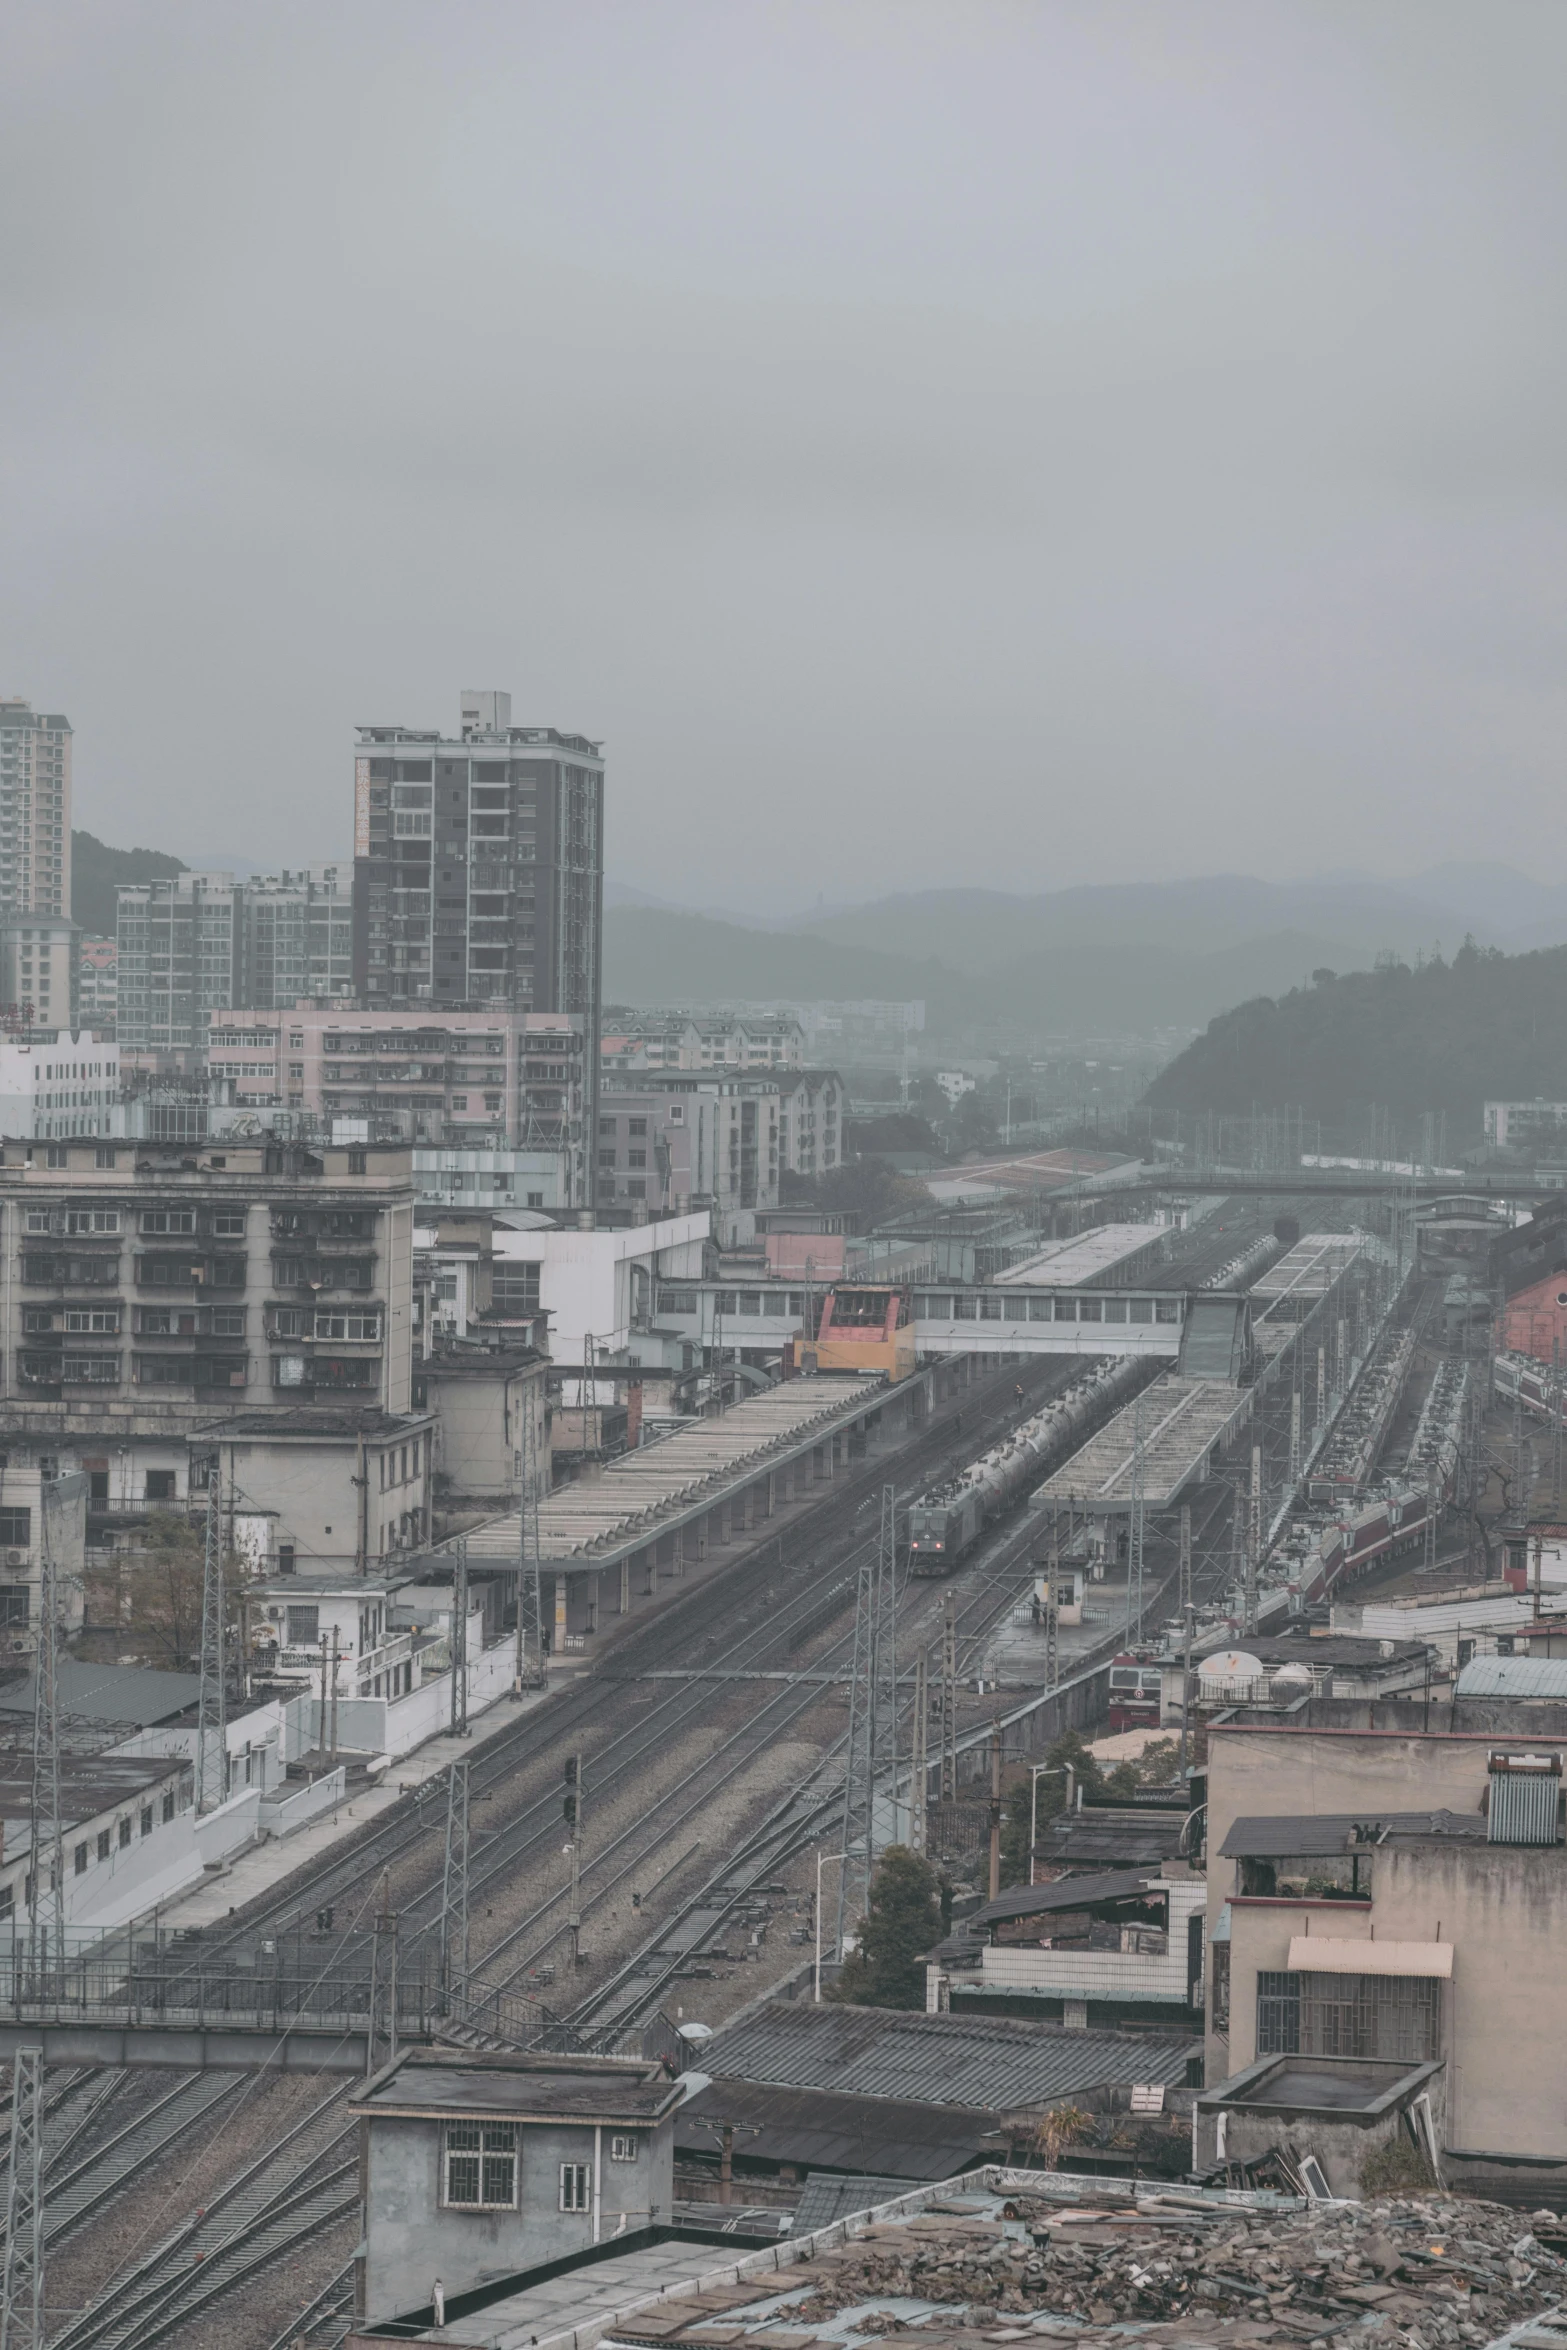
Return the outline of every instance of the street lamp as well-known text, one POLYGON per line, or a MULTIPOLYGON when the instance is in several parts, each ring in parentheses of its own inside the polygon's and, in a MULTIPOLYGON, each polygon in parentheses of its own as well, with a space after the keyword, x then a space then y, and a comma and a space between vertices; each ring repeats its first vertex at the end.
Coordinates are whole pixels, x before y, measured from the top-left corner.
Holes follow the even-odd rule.
POLYGON ((830 1855, 818 1850, 816 1857, 815 1934, 814 1981, 813 2004, 821 2004, 822 1937, 821 1932, 822 1872, 824 1864, 844 1866, 850 1856, 846 1853, 830 1855))

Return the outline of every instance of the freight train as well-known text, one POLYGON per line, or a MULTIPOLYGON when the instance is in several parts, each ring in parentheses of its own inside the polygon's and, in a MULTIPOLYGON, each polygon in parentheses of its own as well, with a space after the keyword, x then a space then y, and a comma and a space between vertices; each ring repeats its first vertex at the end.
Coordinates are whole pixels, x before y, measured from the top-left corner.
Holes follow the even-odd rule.
POLYGON ((985 1526, 1067 1458, 1115 1405, 1129 1397, 1148 1375, 1149 1364, 1135 1356, 1109 1363, 1078 1380, 959 1473, 923 1494, 910 1509, 910 1568, 914 1575, 932 1577, 948 1574, 974 1546, 985 1526))

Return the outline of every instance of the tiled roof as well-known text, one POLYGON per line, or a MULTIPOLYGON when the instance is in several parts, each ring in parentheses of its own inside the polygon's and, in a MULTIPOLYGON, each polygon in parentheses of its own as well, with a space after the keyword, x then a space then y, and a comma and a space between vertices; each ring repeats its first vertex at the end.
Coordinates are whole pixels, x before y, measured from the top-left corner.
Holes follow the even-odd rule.
POLYGON ((703 2070, 712 2076, 974 2107, 1015 2107, 1101 2084, 1138 2082, 1183 2083, 1192 2042, 1189 2037, 1073 2030, 1025 2021, 773 2001, 716 2036, 703 2052, 703 2070))

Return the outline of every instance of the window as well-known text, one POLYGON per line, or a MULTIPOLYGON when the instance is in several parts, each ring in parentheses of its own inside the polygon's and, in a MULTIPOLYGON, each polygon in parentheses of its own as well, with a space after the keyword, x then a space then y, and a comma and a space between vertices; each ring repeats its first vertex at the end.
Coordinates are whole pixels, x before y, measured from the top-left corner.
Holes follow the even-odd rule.
POLYGON ((1257 2052, 1416 2062, 1433 2060, 1441 2054, 1441 1982, 1429 1977, 1258 1971, 1257 1980, 1257 2052))
POLYGON ((176 1496, 176 1471, 150 1469, 145 1472, 145 1498, 149 1500, 173 1500, 176 1496))
POLYGON ((73 1236, 93 1234, 117 1234, 120 1229, 120 1212, 112 1208, 67 1209, 65 1221, 67 1234, 73 1236))
POLYGON ((67 1309, 64 1319, 65 1329, 70 1332, 117 1334, 120 1326, 118 1309, 67 1309))
POLYGON ((516 2124, 453 2122, 445 2127, 445 2204, 450 2207, 476 2209, 516 2208, 517 2201, 517 2163, 518 2129, 516 2124))
POLYGON ((315 1646, 320 1638, 319 1606, 311 1604, 291 1604, 286 1609, 286 1626, 287 1644, 292 1647, 315 1646))
POLYGON ((163 1795, 161 1803, 161 1818, 164 1823, 171 1822, 175 1815, 175 1796, 172 1790, 163 1795))
POLYGON ((246 1218, 243 1211, 216 1211, 212 1219, 212 1229, 215 1236, 227 1238, 243 1238, 246 1227, 246 1218))
POLYGON ((591 2167, 585 2163, 561 2163, 559 2173, 559 2208, 564 2212, 588 2212, 591 2207, 591 2167))
POLYGON ((27 1547, 30 1542, 30 1507, 0 1508, 0 1547, 27 1547))
POLYGON ((648 1122, 646 1118, 631 1117, 628 1121, 628 1135, 635 1137, 646 1137, 648 1129, 648 1122))
POLYGON ((192 1234, 195 1229, 195 1210, 186 1208, 143 1209, 140 1220, 140 1229, 143 1234, 192 1234))
POLYGON ((0 1626, 25 1628, 29 1621, 30 1591, 27 1585, 0 1585, 0 1626))
POLYGON ((381 1333, 379 1313, 353 1314, 331 1313, 318 1311, 315 1317, 314 1334, 317 1339, 340 1339, 364 1341, 379 1340, 381 1333))
POLYGON ((75 1846, 73 1856, 74 1873, 78 1875, 86 1873, 89 1863, 89 1846, 85 1840, 75 1846))
POLYGON ((141 1836, 146 1837, 152 1833, 154 1824, 154 1814, 152 1805, 146 1805, 141 1808, 139 1823, 141 1836))
POLYGON ((98 1832, 96 1842, 96 1857, 100 1862, 111 1858, 112 1842, 112 1831, 106 1828, 98 1832))
POLYGON ((100 1145, 96 1151, 96 1164, 99 1169, 113 1170, 117 1164, 117 1152, 113 1147, 100 1145))
POLYGON ((638 2159, 639 2145, 637 2137, 632 2134, 612 2134, 610 2141, 610 2159, 615 2162, 634 2162, 638 2159))
POLYGON ((133 1834, 133 1822, 128 1815, 120 1819, 118 1826, 118 1843, 121 1848, 131 1845, 133 1834))

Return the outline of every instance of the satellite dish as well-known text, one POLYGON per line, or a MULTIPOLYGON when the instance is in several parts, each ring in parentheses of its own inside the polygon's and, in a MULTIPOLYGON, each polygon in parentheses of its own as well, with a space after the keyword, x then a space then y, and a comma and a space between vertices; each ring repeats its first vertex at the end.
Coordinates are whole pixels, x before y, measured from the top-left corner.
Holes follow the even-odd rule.
POLYGON ((1227 1681, 1263 1678, 1264 1670, 1261 1660, 1250 1652, 1233 1650, 1218 1652, 1203 1659, 1198 1668, 1199 1681, 1227 1681))

